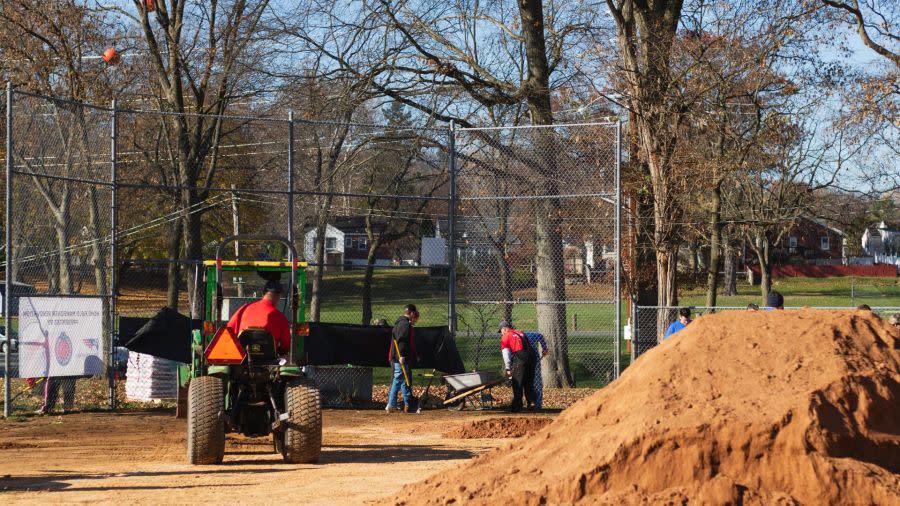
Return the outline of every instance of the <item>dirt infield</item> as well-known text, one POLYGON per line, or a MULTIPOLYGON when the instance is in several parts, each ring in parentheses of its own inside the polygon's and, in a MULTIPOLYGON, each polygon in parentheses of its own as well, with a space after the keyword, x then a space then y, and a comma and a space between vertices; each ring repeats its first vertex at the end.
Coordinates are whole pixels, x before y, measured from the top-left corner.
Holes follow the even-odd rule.
POLYGON ((319 465, 288 465, 272 452, 271 440, 229 435, 224 465, 218 466, 189 466, 185 459, 185 424, 167 411, 122 413, 85 413, 48 417, 34 417, 22 422, 0 422, 0 500, 6 504, 89 503, 223 503, 233 501, 263 503, 286 501, 299 504, 360 504, 367 501, 392 496, 404 485, 412 483, 503 443, 502 439, 455 440, 442 438, 442 432, 488 417, 482 413, 437 411, 417 415, 387 414, 382 411, 326 410, 324 421, 324 448, 319 465))
POLYGON ((549 417, 538 418, 532 417, 505 417, 501 418, 492 418, 484 420, 475 420, 444 434, 445 438, 466 439, 495 438, 519 438, 540 430, 553 420, 549 417))

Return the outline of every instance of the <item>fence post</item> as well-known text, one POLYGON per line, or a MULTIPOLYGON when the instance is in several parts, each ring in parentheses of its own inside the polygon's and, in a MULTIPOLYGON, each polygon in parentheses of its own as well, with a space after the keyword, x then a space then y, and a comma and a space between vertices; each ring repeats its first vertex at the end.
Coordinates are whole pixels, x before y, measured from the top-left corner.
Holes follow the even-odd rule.
POLYGON ((457 326, 456 307, 456 263, 455 240, 456 202, 457 198, 456 191, 456 137, 455 122, 451 120, 449 130, 449 191, 448 214, 448 249, 449 285, 448 289, 449 307, 448 317, 450 335, 455 339, 457 326))
POLYGON ((615 357, 614 363, 615 371, 615 378, 619 377, 621 373, 621 282, 621 194, 622 194, 620 173, 621 169, 621 120, 617 118, 616 127, 616 157, 615 180, 616 193, 615 204, 615 255, 616 259, 615 264, 615 337, 614 349, 615 357))
POLYGON ((293 182, 294 174, 293 166, 294 128, 293 112, 291 109, 288 113, 288 149, 287 166, 288 174, 287 183, 288 187, 287 202, 287 209, 288 227, 287 236, 288 242, 293 245, 294 233, 294 215, 293 194, 294 186, 293 182))
POLYGON ((117 260, 117 170, 117 102, 114 98, 111 103, 110 146, 111 150, 110 161, 110 174, 111 186, 110 209, 111 230, 110 235, 110 274, 109 313, 108 317, 109 325, 109 341, 110 345, 107 370, 109 393, 108 401, 110 410, 114 410, 116 405, 115 365, 116 355, 116 332, 117 260))
MULTIPOLYGON (((12 243, 11 239, 12 199, 13 140, 12 136, 13 120, 13 100, 12 83, 7 81, 6 92, 6 174, 5 203, 5 251, 6 259, 5 266, 3 308, 5 335, 9 338, 11 334, 11 316, 10 307, 12 280, 12 243)), ((10 383, 11 353, 11 341, 7 341, 4 356, 4 417, 8 418, 11 414, 11 387, 10 383)))

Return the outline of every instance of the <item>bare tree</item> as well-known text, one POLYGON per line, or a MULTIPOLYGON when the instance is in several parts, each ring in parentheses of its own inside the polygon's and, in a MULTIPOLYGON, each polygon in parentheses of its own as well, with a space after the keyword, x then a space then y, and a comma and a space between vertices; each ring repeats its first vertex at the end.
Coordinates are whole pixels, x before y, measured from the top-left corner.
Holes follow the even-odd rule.
MULTIPOLYGON (((269 1, 249 2, 239 0, 191 3, 186 0, 162 0, 155 2, 155 11, 149 11, 142 0, 133 0, 135 14, 132 18, 137 22, 151 72, 151 87, 155 90, 164 109, 175 114, 165 117, 167 131, 177 142, 175 173, 178 189, 178 201, 183 213, 182 235, 185 255, 189 261, 199 261, 203 257, 201 230, 202 214, 197 205, 206 199, 216 171, 217 148, 222 136, 223 120, 221 116, 240 91, 245 69, 244 65, 268 7, 269 1)), ((193 317, 200 317, 202 285, 188 272, 188 292, 193 317)))
POLYGON ((834 15, 856 29, 859 37, 865 46, 892 62, 896 67, 900 68, 900 52, 895 48, 900 41, 900 9, 895 2, 874 0, 846 0, 820 0, 822 5, 831 8, 834 15))

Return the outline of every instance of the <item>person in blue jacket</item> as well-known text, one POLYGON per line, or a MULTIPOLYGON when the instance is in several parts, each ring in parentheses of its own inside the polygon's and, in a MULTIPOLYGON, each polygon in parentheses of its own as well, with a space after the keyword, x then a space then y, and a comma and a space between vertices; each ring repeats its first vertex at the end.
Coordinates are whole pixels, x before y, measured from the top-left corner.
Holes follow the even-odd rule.
POLYGON ((533 408, 537 410, 542 410, 542 388, 541 365, 541 359, 549 354, 549 349, 546 340, 542 334, 534 332, 524 333, 535 352, 535 357, 538 357, 536 362, 534 380, 534 395, 535 395, 533 408))
POLYGON ((691 310, 688 308, 681 308, 679 311, 679 319, 672 323, 667 329, 665 333, 664 338, 668 338, 672 335, 684 329, 691 321, 691 310))

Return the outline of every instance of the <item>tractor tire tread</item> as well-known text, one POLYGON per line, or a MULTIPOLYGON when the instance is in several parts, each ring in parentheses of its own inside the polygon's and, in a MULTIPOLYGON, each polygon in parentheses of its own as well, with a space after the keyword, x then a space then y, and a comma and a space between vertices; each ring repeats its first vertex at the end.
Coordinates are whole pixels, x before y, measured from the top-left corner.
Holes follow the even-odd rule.
POLYGON ((213 376, 201 376, 190 381, 188 391, 188 459, 191 464, 219 464, 223 461, 225 445, 225 430, 223 421, 220 414, 224 407, 224 386, 221 379, 213 376))
POLYGON ((320 457, 322 442, 322 412, 320 392, 314 381, 304 378, 289 381, 285 389, 285 407, 290 416, 290 420, 284 434, 283 456, 285 461, 292 463, 317 463, 320 457))

